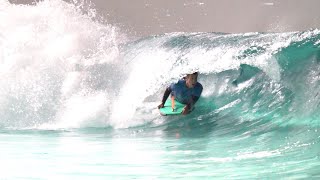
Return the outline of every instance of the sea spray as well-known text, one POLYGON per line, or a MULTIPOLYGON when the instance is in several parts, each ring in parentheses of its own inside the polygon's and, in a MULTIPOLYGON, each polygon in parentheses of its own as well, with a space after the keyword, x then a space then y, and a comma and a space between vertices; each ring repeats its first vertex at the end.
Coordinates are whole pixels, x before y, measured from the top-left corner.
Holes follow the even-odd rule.
MULTIPOLYGON (((15 5, 6 3, 2 4, 0 16, 1 24, 0 40, 1 54, 0 80, 1 88, 0 102, 1 126, 8 127, 36 127, 43 124, 52 124, 71 121, 64 117, 69 117, 71 107, 76 113, 80 109, 73 109, 80 106, 70 103, 78 99, 77 103, 82 104, 82 109, 89 105, 86 99, 92 99, 99 97, 104 99, 104 103, 96 105, 91 111, 87 109, 93 122, 96 117, 108 115, 108 103, 113 95, 112 88, 105 87, 106 83, 112 84, 112 77, 120 73, 121 67, 118 67, 119 44, 126 41, 125 36, 115 27, 95 20, 76 5, 60 1, 42 1, 34 5, 15 5), (104 72, 100 67, 108 67, 104 72), (112 67, 113 71, 108 72, 112 67)), ((104 117, 103 123, 97 123, 103 126, 106 122, 104 117)), ((76 121, 81 121, 86 118, 81 118, 76 121)), ((79 127, 80 122, 74 126, 79 127)))

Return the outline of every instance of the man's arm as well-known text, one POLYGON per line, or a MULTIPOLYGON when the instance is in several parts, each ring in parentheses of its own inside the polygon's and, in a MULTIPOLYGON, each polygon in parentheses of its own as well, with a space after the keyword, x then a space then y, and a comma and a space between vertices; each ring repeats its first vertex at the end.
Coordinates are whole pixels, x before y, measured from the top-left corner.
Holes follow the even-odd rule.
POLYGON ((196 96, 192 96, 191 100, 189 102, 186 106, 189 110, 191 110, 196 102, 197 102, 200 97, 196 96))
POLYGON ((191 98, 187 104, 184 108, 183 112, 181 113, 185 115, 189 113, 193 108, 195 103, 197 102, 201 95, 203 88, 201 84, 199 82, 197 85, 197 93, 191 97, 191 98))
POLYGON ((161 104, 158 106, 159 109, 163 107, 164 107, 164 105, 167 99, 172 91, 170 87, 171 86, 167 87, 163 96, 161 104))

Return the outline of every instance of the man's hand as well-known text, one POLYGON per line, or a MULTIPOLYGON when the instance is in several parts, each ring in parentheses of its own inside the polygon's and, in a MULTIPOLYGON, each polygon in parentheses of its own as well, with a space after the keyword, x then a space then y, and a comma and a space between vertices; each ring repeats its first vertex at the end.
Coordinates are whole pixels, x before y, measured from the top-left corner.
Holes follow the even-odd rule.
POLYGON ((162 102, 159 106, 158 104, 158 109, 159 109, 164 107, 164 104, 162 102))
POLYGON ((186 105, 183 110, 182 113, 183 115, 187 115, 190 111, 190 109, 188 105, 186 105))

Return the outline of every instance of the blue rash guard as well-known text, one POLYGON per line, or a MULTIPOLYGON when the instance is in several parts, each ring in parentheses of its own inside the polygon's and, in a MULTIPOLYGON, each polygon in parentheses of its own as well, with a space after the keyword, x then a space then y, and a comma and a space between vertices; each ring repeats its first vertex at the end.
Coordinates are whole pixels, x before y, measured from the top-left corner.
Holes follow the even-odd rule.
POLYGON ((169 86, 166 90, 166 91, 163 97, 162 103, 164 104, 168 97, 171 92, 171 95, 175 97, 175 101, 176 100, 181 103, 184 104, 191 106, 198 100, 201 94, 203 89, 202 85, 198 82, 196 84, 193 88, 188 88, 186 85, 186 81, 184 80, 180 80, 176 83, 174 83, 169 86))

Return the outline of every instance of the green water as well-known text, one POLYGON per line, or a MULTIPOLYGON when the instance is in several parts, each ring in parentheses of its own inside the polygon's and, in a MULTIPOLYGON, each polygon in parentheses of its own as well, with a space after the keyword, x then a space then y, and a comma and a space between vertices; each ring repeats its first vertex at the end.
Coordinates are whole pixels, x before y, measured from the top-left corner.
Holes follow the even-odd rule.
POLYGON ((30 6, 14 5, 6 1, 0 4, 1 29, 0 34, 0 179, 152 179, 320 179, 320 127, 319 120, 320 94, 320 31, 316 29, 299 32, 265 33, 256 32, 240 34, 201 32, 196 33, 176 32, 141 38, 129 37, 117 28, 94 16, 95 10, 90 6, 83 6, 75 1, 69 3, 61 0, 45 0, 30 6), (198 80, 203 86, 203 92, 192 113, 186 116, 176 116, 164 117, 160 115, 157 108, 166 87, 194 71, 199 72, 198 80))
POLYGON ((195 135, 195 130, 184 127, 168 129, 159 128, 153 131, 141 129, 129 130, 91 129, 56 131, 23 130, 25 131, 2 131, 0 135, 1 170, 0 179, 109 179, 113 178, 120 179, 199 179, 203 178, 228 179, 277 179, 287 178, 291 179, 310 178, 320 178, 319 164, 320 134, 317 129, 310 129, 306 127, 292 127, 282 128, 257 135, 249 131, 243 133, 239 131, 231 132, 223 131, 223 127, 216 126, 212 131, 195 135))

